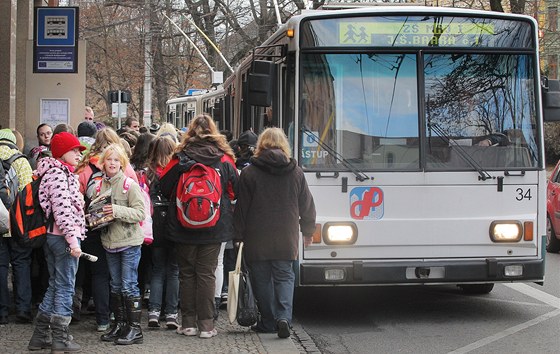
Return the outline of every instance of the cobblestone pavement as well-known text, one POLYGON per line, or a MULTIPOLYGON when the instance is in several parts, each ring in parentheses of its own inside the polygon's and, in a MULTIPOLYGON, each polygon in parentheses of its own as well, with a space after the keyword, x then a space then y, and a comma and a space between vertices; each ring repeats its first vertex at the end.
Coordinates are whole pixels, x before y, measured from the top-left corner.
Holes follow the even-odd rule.
MULTIPOLYGON (((145 343, 126 346, 117 346, 111 343, 100 341, 99 337, 102 333, 97 332, 93 315, 82 315, 81 321, 72 323, 70 327, 70 332, 74 337, 77 343, 82 346, 82 353, 202 353, 206 354, 215 353, 299 353, 297 339, 280 339, 273 335, 264 335, 255 333, 244 327, 228 323, 226 311, 221 310, 216 326, 219 335, 210 339, 201 339, 197 337, 188 337, 178 334, 173 330, 168 330, 163 326, 159 329, 148 329, 147 324, 147 311, 143 311, 142 326, 145 343)), ((28 353, 27 346, 33 330, 32 324, 16 324, 14 316, 9 316, 10 323, 6 325, 0 325, 0 352, 5 353, 28 353)), ((45 353, 51 350, 43 350, 34 353, 45 353)))

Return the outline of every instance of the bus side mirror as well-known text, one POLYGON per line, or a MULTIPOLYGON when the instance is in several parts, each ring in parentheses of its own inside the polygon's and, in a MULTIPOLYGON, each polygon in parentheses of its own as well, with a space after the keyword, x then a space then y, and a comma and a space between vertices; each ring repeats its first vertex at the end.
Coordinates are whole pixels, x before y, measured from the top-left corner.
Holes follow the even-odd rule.
POLYGON ((548 122, 560 121, 560 80, 551 80, 545 77, 542 81, 543 111, 543 121, 548 122))
POLYGON ((273 92, 276 70, 276 66, 272 61, 255 60, 248 75, 248 91, 247 100, 249 105, 267 107, 272 105, 273 92))

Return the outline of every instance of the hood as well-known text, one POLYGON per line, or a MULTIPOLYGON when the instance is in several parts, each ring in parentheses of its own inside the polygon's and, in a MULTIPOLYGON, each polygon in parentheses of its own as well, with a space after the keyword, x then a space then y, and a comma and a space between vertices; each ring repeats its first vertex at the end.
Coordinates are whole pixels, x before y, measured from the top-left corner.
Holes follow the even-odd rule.
POLYGON ((190 143, 185 147, 183 151, 192 159, 196 161, 205 165, 211 165, 221 160, 221 159, 224 154, 216 145, 211 142, 207 142, 203 141, 203 142, 190 143))
POLYGON ((280 149, 268 149, 260 152, 259 157, 251 157, 251 164, 260 169, 271 174, 276 175, 281 175, 286 174, 294 170, 296 166, 296 163, 294 159, 288 159, 280 149))
POLYGON ((45 157, 38 160, 36 169, 33 174, 39 177, 43 176, 48 170, 54 167, 62 169, 65 173, 70 174, 70 172, 67 166, 57 159, 50 157, 45 157))
POLYGON ((104 175, 103 180, 109 183, 109 185, 113 186, 114 185, 124 178, 126 178, 124 175, 124 173, 121 169, 117 174, 112 177, 107 177, 109 176, 104 175))

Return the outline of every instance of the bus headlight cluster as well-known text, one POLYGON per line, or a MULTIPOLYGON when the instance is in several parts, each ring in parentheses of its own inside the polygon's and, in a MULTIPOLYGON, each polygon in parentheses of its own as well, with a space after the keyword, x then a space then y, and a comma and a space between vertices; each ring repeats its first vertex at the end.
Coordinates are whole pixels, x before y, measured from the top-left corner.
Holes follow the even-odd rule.
POLYGON ((329 222, 324 224, 323 229, 323 239, 326 244, 352 244, 356 242, 358 232, 357 231, 357 227, 354 223, 348 222, 329 222))
POLYGON ((489 231, 491 239, 495 242, 516 242, 520 241, 523 235, 523 228, 521 222, 517 221, 493 221, 490 226, 490 230, 489 231))

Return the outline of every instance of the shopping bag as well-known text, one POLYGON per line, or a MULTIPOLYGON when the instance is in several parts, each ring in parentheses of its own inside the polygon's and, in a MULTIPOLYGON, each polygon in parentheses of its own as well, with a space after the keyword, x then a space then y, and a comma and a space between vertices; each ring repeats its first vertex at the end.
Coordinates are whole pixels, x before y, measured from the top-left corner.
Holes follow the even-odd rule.
POLYGON ((237 315, 238 300, 239 288, 239 284, 241 271, 242 251, 243 247, 243 243, 240 244, 237 257, 236 266, 234 270, 229 272, 228 295, 227 309, 229 321, 230 323, 234 323, 236 319, 237 315))
POLYGON ((242 326, 249 327, 256 323, 258 319, 258 314, 257 303, 252 288, 248 266, 247 268, 245 259, 242 260, 241 272, 239 278, 239 287, 237 303, 238 303, 237 310, 237 323, 242 326))

